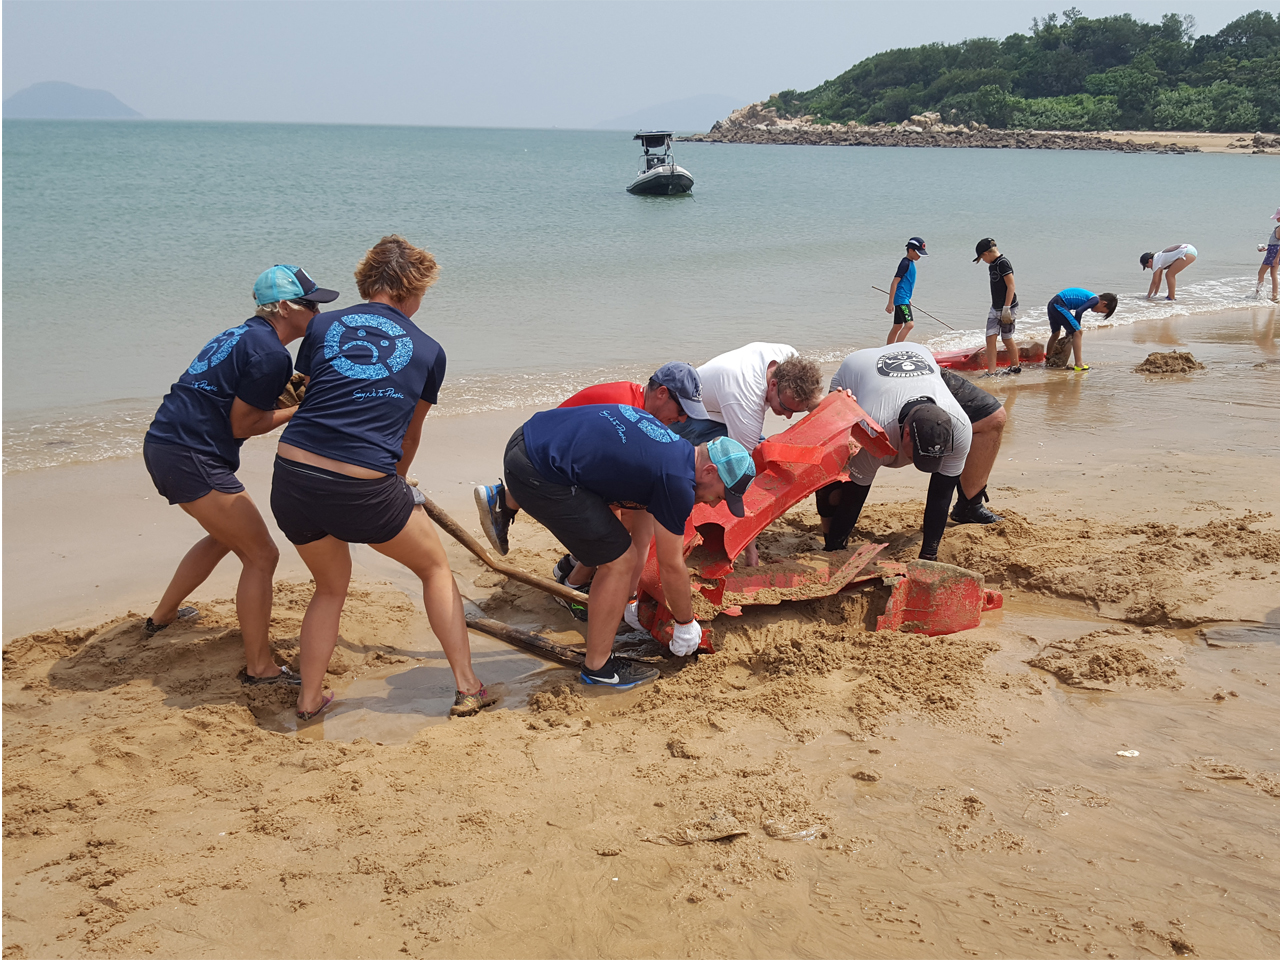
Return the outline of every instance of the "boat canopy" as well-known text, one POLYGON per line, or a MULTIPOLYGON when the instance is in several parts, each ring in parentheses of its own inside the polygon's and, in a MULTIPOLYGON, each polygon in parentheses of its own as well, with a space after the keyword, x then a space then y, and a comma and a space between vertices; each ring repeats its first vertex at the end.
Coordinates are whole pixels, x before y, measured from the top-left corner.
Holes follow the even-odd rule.
POLYGON ((665 148, 669 143, 673 135, 673 131, 646 131, 637 133, 633 139, 642 141, 645 150, 665 148))

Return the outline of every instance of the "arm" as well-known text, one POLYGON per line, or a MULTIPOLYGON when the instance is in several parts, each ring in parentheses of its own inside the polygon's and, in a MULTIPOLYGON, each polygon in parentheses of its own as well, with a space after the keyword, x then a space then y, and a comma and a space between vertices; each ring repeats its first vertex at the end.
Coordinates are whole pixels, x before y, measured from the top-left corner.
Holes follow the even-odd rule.
POLYGON ((1099 304, 1099 298, 1095 295, 1083 303, 1074 313, 1077 326, 1081 326, 1083 314, 1099 304))
POLYGON ((660 579, 667 607, 671 611, 677 622, 686 623, 693 619, 691 588, 688 570, 684 560, 684 534, 674 534, 660 523, 654 523, 660 579))
POLYGON ((433 405, 425 400, 418 400, 414 412, 402 442, 402 454, 397 466, 397 473, 401 476, 406 476, 409 468, 416 454, 420 442, 423 423, 425 417, 433 405))
POLYGON ((1016 295, 1014 273, 1004 275, 1003 279, 1006 286, 1005 301, 1005 307, 1010 307, 1016 295))
POLYGON ((950 477, 938 472, 931 475, 923 521, 923 538, 919 558, 936 561, 938 549, 944 532, 947 518, 954 492, 959 481, 959 476, 950 477))
POLYGON ((255 407, 236 396, 233 400, 230 416, 230 422, 233 436, 238 440, 268 433, 289 421, 298 407, 265 410, 255 407))
POLYGON ((1153 277, 1147 295, 1147 299, 1151 299, 1155 295, 1159 288, 1163 277, 1163 269, 1157 269, 1153 271, 1153 277))
POLYGON ((885 308, 885 312, 891 314, 894 312, 894 301, 895 295, 899 282, 899 277, 896 275, 891 284, 888 295, 888 302, 885 308))

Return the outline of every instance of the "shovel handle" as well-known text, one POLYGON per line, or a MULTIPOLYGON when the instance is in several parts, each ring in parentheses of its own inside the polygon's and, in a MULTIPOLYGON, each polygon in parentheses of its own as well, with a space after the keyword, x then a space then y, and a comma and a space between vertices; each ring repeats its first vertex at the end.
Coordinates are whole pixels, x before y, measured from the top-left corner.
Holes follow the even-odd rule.
POLYGON ((512 564, 492 556, 490 552, 419 489, 418 494, 422 497, 424 510, 437 525, 466 548, 490 568, 510 578, 563 599, 583 604, 589 604, 589 596, 557 582, 529 573, 512 564))

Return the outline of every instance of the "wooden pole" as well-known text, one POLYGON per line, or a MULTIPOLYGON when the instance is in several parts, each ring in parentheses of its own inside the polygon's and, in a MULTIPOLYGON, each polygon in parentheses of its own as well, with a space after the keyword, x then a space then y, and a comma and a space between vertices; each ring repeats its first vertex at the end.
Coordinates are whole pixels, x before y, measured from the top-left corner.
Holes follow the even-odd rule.
MULTIPOLYGON (((911 306, 923 313, 927 316, 951 330, 955 329, 948 324, 912 303, 911 306)), ((889 291, 885 290, 874 285, 871 285, 873 289, 888 295, 889 291)))
POLYGON ((422 497, 425 511, 438 526, 464 546, 490 568, 512 579, 566 600, 573 601, 584 605, 589 603, 589 596, 572 588, 527 572, 514 565, 495 557, 481 544, 419 489, 418 494, 422 497))
POLYGON ((466 619, 468 627, 472 628, 545 659, 573 668, 581 668, 585 658, 583 654, 569 647, 558 644, 543 637, 520 630, 498 621, 468 613, 466 619))

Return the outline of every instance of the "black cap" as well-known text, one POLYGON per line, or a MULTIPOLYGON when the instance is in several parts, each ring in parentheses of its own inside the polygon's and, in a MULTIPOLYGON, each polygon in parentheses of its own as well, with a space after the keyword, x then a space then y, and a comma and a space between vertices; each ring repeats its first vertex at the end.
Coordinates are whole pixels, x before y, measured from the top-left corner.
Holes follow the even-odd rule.
POLYGON ((1150 266, 1155 254, 1147 252, 1140 255, 1140 264, 1144 270, 1150 266))
POLYGON ((906 244, 907 249, 913 249, 919 252, 921 256, 928 256, 925 241, 920 237, 911 237, 906 244))
POLYGON ((921 472, 936 473, 940 468, 943 457, 952 452, 954 445, 954 429, 950 415, 929 398, 922 398, 904 404, 905 415, 899 415, 904 433, 909 430, 913 447, 913 463, 921 472))
POLYGON ((996 247, 996 241, 992 238, 988 237, 981 240, 976 244, 975 251, 976 255, 973 262, 978 262, 983 254, 989 250, 996 247))
POLYGON ((303 292, 302 297, 294 299, 304 299, 315 302, 328 303, 337 299, 340 295, 338 291, 320 287, 315 282, 303 269, 299 268, 294 272, 294 276, 303 292))

